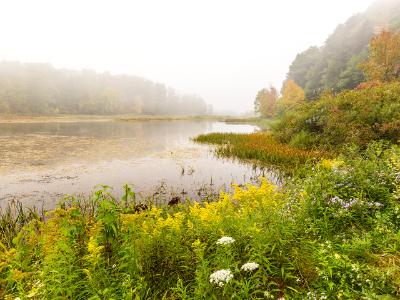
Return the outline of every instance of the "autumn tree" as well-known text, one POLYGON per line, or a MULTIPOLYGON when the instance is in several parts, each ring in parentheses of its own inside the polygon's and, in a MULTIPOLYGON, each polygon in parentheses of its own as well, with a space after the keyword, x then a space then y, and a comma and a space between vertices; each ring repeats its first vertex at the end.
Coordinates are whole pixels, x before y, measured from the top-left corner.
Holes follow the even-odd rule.
POLYGON ((291 79, 287 79, 283 84, 281 91, 282 96, 281 97, 278 102, 278 110, 279 114, 283 114, 285 111, 292 110, 297 107, 302 103, 303 103, 305 99, 305 95, 304 91, 295 81, 291 79))
POLYGON ((369 54, 367 59, 361 66, 368 80, 370 81, 389 82, 400 78, 400 32, 391 32, 385 30, 372 38, 369 45, 369 54))
POLYGON ((255 101, 255 112, 260 113, 262 117, 271 117, 275 114, 276 104, 278 97, 278 93, 276 89, 274 87, 270 86, 269 88, 265 88, 259 91, 257 94, 255 101))

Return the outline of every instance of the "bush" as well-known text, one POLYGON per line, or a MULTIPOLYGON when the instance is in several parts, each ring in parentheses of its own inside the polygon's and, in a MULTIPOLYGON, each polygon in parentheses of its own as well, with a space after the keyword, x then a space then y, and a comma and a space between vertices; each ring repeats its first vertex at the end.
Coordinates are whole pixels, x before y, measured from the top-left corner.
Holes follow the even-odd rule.
POLYGON ((274 134, 280 141, 290 143, 305 148, 320 148, 334 150, 342 148, 346 145, 355 144, 365 147, 372 141, 385 140, 396 144, 400 138, 400 82, 382 84, 361 89, 342 92, 337 95, 325 94, 319 100, 306 104, 294 111, 287 113, 274 127, 274 134))

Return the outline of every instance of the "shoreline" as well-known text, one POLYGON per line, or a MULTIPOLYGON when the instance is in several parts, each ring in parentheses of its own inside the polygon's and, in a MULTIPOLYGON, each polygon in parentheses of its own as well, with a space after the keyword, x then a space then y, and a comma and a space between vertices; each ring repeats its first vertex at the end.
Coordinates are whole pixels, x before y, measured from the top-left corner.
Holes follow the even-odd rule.
POLYGON ((120 121, 125 122, 148 121, 216 121, 234 124, 256 124, 262 119, 256 118, 236 117, 220 115, 166 115, 36 115, 0 115, 0 124, 32 123, 51 123, 60 122, 64 123, 77 122, 103 122, 120 121))
POLYGON ((36 116, 28 115, 0 115, 0 124, 6 124, 29 123, 49 123, 60 122, 65 123, 85 121, 97 122, 106 121, 112 121, 115 119, 110 116, 106 116, 92 115, 94 116, 86 115, 51 115, 47 116, 41 115, 36 116))

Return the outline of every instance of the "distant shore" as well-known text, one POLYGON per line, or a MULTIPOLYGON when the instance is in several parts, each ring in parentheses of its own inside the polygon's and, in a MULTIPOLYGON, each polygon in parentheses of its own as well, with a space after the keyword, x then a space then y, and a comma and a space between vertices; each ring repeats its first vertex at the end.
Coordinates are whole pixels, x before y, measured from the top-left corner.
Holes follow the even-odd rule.
POLYGON ((238 117, 215 115, 0 115, 0 124, 15 123, 34 123, 73 122, 96 122, 119 121, 124 121, 128 122, 135 121, 171 121, 188 120, 186 121, 195 120, 208 120, 232 123, 257 123, 261 120, 257 118, 238 117))
POLYGON ((0 115, 0 124, 15 123, 42 123, 65 122, 69 122, 90 121, 111 121, 116 118, 113 116, 86 115, 27 115, 0 115))

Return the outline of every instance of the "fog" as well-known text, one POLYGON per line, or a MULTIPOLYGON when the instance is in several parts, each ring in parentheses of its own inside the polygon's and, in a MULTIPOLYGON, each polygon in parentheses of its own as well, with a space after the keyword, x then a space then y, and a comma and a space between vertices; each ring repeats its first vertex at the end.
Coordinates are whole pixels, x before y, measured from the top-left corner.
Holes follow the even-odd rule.
POLYGON ((144 77, 156 82, 161 82, 183 93, 197 94, 214 106, 214 111, 233 111, 240 113, 252 109, 254 98, 258 90, 272 83, 279 88, 296 54, 312 45, 321 45, 338 24, 357 12, 363 12, 373 0, 305 0, 301 1, 287 0, 276 1, 258 0, 239 1, 215 0, 190 1, 186 0, 100 1, 44 0, 28 1, 13 0, 0 2, 0 60, 16 60, 24 62, 48 62, 57 68, 90 69, 100 72, 109 71, 113 74, 129 74, 144 77))

